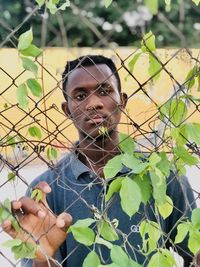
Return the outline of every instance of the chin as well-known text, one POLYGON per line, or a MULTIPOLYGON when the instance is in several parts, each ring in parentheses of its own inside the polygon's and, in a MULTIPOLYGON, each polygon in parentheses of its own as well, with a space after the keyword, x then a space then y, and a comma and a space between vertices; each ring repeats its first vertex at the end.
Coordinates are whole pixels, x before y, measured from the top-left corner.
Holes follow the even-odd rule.
POLYGON ((111 139, 114 132, 116 132, 116 129, 112 129, 112 128, 109 129, 104 133, 99 130, 99 126, 98 128, 94 130, 87 134, 85 134, 85 137, 88 136, 86 137, 96 142, 103 140, 109 139, 109 140, 111 139))

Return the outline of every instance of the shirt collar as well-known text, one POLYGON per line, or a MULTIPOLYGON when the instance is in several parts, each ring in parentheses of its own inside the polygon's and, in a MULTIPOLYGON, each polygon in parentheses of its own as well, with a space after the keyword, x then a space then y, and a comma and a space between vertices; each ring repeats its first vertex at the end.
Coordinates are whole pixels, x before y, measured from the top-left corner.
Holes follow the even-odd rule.
POLYGON ((89 168, 78 159, 78 155, 77 155, 74 150, 70 155, 70 159, 71 169, 76 179, 78 179, 79 178, 81 174, 85 173, 89 173, 92 171, 89 168))
MULTIPOLYGON (((79 179, 80 175, 82 175, 84 173, 90 173, 93 171, 90 169, 78 159, 78 156, 76 152, 74 151, 73 150, 70 154, 70 159, 71 169, 76 179, 79 179)), ((117 176, 123 175, 123 177, 126 173, 130 172, 130 169, 128 167, 124 166, 123 167, 119 172, 117 176)))

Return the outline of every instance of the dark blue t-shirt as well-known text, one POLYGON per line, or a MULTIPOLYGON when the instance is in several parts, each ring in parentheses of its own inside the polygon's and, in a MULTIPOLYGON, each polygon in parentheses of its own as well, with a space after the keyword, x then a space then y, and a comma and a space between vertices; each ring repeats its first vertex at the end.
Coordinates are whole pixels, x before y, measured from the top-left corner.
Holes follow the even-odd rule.
MULTIPOLYGON (((46 196, 49 206, 54 213, 58 215, 64 211, 70 213, 73 218, 73 223, 80 219, 90 218, 94 218, 94 212, 96 207, 101 213, 105 207, 104 202, 105 188, 102 184, 102 181, 86 166, 78 159, 76 154, 72 152, 64 157, 52 170, 49 170, 35 179, 31 185, 32 188, 41 181, 45 181, 52 187, 52 192, 46 196)), ((122 211, 118 194, 116 194, 113 198, 109 207, 106 205, 106 210, 109 220, 117 219, 119 222, 118 228, 122 234, 116 244, 124 244, 132 258, 143 266, 147 265, 149 259, 140 253, 142 242, 139 230, 139 226, 142 220, 147 219, 158 222, 155 213, 153 200, 150 200, 147 205, 141 204, 138 212, 130 218, 122 211)), ((167 181, 167 194, 173 200, 174 208, 173 213, 164 221, 160 216, 160 221, 162 228, 165 237, 159 242, 161 247, 169 248, 170 244, 169 240, 175 240, 177 222, 180 218, 191 217, 191 211, 195 206, 194 195, 186 177, 181 177, 177 178, 175 175, 171 174, 167 181)), ((65 242, 61 246, 57 254, 57 260, 65 267, 81 267, 84 259, 91 249, 77 242, 70 233, 67 237, 65 242)), ((109 249, 102 245, 97 245, 96 251, 101 250, 102 264, 110 264, 110 253, 109 249)), ((184 259, 192 256, 187 247, 187 239, 175 248, 184 259)), ((23 266, 32 267, 32 261, 28 260, 27 262, 23 261, 23 266)), ((122 175, 125 175, 126 169, 122 169, 122 175)))

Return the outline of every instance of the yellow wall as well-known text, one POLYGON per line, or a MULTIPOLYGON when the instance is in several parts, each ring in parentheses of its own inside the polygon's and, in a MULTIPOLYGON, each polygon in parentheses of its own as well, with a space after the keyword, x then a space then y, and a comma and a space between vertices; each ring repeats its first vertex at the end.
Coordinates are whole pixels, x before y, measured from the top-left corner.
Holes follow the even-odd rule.
MULTIPOLYGON (((30 139, 27 133, 28 125, 34 122, 34 118, 40 125, 44 129, 43 140, 48 143, 53 138, 51 134, 47 134, 53 132, 57 134, 57 139, 65 145, 69 144, 70 140, 75 140, 77 136, 73 126, 67 127, 72 123, 63 116, 60 105, 63 100, 62 93, 59 84, 64 66, 67 60, 71 60, 78 56, 88 54, 101 54, 112 57, 117 64, 122 81, 122 88, 129 96, 135 92, 139 87, 138 83, 130 76, 125 80, 127 73, 125 69, 121 68, 121 63, 115 52, 117 52, 127 67, 129 60, 133 57, 129 57, 136 49, 135 48, 117 48, 116 51, 85 48, 73 49, 55 48, 48 48, 38 60, 39 64, 39 75, 40 81, 43 87, 45 98, 39 101, 38 107, 34 109, 35 102, 37 102, 37 98, 33 97, 27 111, 31 116, 26 116, 25 112, 16 106, 16 87, 32 75, 27 71, 23 73, 20 57, 15 49, 1 49, 0 52, 0 94, 0 110, 1 114, 0 119, 0 138, 6 136, 15 124, 15 130, 30 139), (8 107, 13 107, 5 110, 4 104, 8 102, 8 107), (47 120, 45 114, 40 112, 46 110, 47 120), (58 130, 63 133, 58 135, 58 130)), ((173 89, 176 84, 175 80, 182 85, 189 70, 194 66, 195 62, 186 50, 163 49, 157 51, 157 55, 164 65, 167 61, 168 63, 161 72, 161 76, 155 84, 151 80, 142 87, 158 106, 166 101, 173 92, 173 89)), ((146 96, 141 91, 130 98, 127 109, 128 115, 138 124, 143 124, 142 129, 150 131, 149 127, 153 127, 155 116, 151 119, 151 123, 145 121, 152 117, 156 111, 156 105, 146 96)), ((148 57, 143 54, 135 66, 134 75, 141 85, 149 79, 148 68, 148 57)), ((198 57, 199 50, 191 50, 190 52, 194 59, 198 57)), ((127 132, 128 129, 131 134, 133 128, 124 126, 120 130, 127 132)), ((192 120, 198 120, 197 111, 192 118, 192 120)), ((125 115, 122 121, 127 122, 125 115)), ((195 107, 190 107, 192 112, 195 107)), ((16 135, 13 130, 11 135, 16 135)), ((194 93, 197 97, 199 92, 194 93)), ((197 91, 194 87, 192 90, 197 91)))

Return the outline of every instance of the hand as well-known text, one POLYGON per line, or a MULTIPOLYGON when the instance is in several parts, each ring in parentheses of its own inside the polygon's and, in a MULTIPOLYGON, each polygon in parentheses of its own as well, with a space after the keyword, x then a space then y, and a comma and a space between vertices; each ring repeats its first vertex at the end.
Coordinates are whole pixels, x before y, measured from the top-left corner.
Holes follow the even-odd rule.
POLYGON ((68 228, 72 222, 72 218, 70 214, 63 212, 59 216, 55 216, 50 209, 46 200, 46 194, 51 192, 51 188, 49 186, 46 182, 41 182, 34 188, 41 190, 42 194, 42 199, 39 203, 32 199, 28 197, 23 197, 18 201, 13 201, 12 204, 13 213, 18 217, 19 223, 22 229, 18 233, 12 226, 10 220, 6 220, 2 223, 2 227, 5 232, 9 234, 13 238, 18 238, 24 241, 36 244, 36 242, 40 244, 40 249, 37 250, 36 255, 36 259, 40 261, 46 261, 45 255, 48 256, 53 257, 60 246, 66 238, 67 234, 66 232, 68 228), (24 214, 21 212, 23 210, 24 214))

